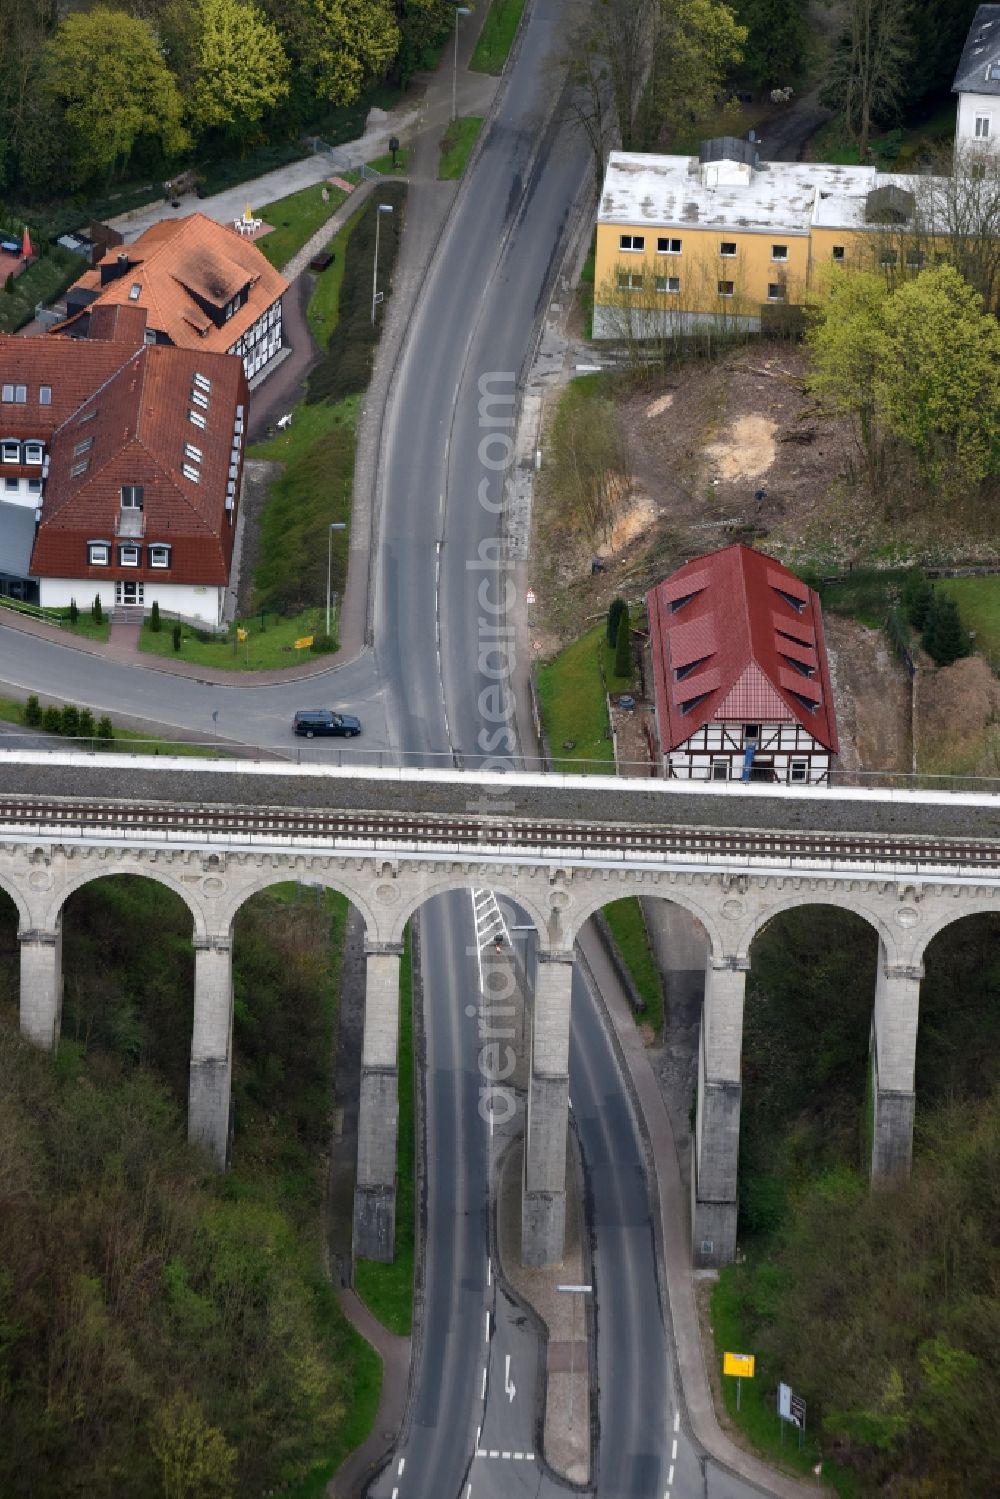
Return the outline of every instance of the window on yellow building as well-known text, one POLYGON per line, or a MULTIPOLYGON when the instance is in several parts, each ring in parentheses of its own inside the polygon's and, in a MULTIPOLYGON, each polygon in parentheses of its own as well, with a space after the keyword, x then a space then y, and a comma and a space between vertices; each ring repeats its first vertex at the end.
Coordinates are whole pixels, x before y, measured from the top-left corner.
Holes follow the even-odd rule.
POLYGON ((774 302, 783 302, 785 299, 785 289, 782 283, 768 283, 768 300, 774 302))
POLYGON ((787 245, 781 244, 773 244, 771 256, 772 260, 779 261, 784 261, 788 259, 788 249, 787 245))
POLYGON ((843 261, 845 258, 845 247, 841 245, 834 245, 832 248, 832 259, 835 261, 843 261))
POLYGON ((643 276, 641 272, 625 272, 619 271, 617 277, 617 285, 620 290, 641 290, 643 285, 643 276))
POLYGON ((645 245, 645 235, 625 234, 620 234, 620 250, 626 252, 640 252, 644 251, 645 245))
POLYGON ((658 293, 667 294, 679 294, 680 290, 680 278, 676 276, 657 276, 655 279, 655 288, 658 293))
POLYGON ((657 251, 661 254, 666 254, 679 255, 682 251, 682 240, 679 238, 660 236, 657 241, 657 251))
POLYGON ((733 297, 734 293, 734 282, 731 280, 719 280, 718 285, 718 293, 720 297, 727 298, 733 297))
POLYGON ((722 242, 720 246, 720 255, 724 258, 732 258, 736 256, 737 252, 737 246, 736 242, 722 242))

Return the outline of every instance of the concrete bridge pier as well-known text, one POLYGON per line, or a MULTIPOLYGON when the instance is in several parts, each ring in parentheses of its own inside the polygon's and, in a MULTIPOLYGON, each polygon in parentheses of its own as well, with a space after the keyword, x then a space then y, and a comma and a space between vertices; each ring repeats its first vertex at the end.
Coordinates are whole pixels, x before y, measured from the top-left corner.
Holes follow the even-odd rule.
POLYGON ((699 1047, 697 1105, 692 1167, 692 1250, 695 1266, 719 1266, 735 1259, 737 1218, 737 1181, 741 1096, 741 1053, 745 983, 749 960, 732 957, 719 960, 710 955, 707 968, 699 1047))
POLYGON ((366 944, 366 990, 358 1128, 358 1162, 354 1201, 353 1256, 388 1263, 394 1258, 398 1107, 399 981, 402 943, 366 944))
POLYGON ((54 930, 25 929, 18 932, 20 947, 20 1029, 22 1034, 34 1044, 48 1051, 56 1050, 60 1032, 63 989, 62 956, 62 925, 60 917, 54 930))
POLYGON ((522 1262, 527 1266, 536 1267, 562 1262, 565 1240, 567 1130, 568 1126, 570 1009, 574 956, 572 952, 539 953, 535 982, 522 1201, 522 1262))
POLYGON ((880 944, 871 1045, 873 1107, 871 1177, 874 1185, 880 1180, 908 1174, 911 1166, 914 1111, 914 1073, 920 987, 923 971, 921 967, 891 966, 887 961, 884 947, 880 944))
POLYGON ((194 1015, 189 1084, 188 1139, 204 1147, 220 1170, 226 1167, 228 1155, 231 1089, 233 1004, 231 939, 228 933, 195 939, 194 1015))

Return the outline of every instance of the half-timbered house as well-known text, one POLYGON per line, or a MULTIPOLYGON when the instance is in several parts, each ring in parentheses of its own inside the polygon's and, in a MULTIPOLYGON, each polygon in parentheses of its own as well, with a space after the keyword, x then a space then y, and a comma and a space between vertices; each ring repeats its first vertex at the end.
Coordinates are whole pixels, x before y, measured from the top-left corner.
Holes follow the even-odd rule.
POLYGON ((675 778, 810 783, 825 781, 839 747, 818 595, 773 558, 740 544, 694 558, 647 594, 657 723, 664 774, 675 778))

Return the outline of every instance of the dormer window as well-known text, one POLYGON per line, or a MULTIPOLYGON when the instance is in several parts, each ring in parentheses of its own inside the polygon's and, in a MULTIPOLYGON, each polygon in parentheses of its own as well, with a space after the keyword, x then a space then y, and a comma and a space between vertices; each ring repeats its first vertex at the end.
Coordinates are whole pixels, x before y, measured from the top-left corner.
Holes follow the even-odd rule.
POLYGON ((119 565, 125 567, 138 567, 140 559, 140 549, 137 545, 131 544, 124 544, 119 546, 119 565))
POLYGON ((196 372, 193 377, 193 382, 195 386, 207 394, 211 392, 211 381, 201 373, 196 372))
POLYGON ((140 485, 131 485, 121 487, 121 509, 143 510, 144 487, 140 485))
POLYGON ((203 458, 203 454, 202 450, 192 443, 187 441, 184 446, 184 451, 185 457, 196 463, 201 463, 203 458))
POLYGON ((42 442, 30 441, 24 445, 24 462, 27 464, 33 464, 42 465, 44 457, 44 450, 42 442))
POLYGON ((39 404, 42 406, 50 406, 52 401, 52 386, 45 384, 39 386, 39 404))
POLYGON ((207 424, 205 416, 201 413, 191 408, 188 413, 188 418, 194 425, 200 429, 206 429, 207 424))
POLYGON ((138 300, 141 294, 142 287, 140 283, 134 283, 130 286, 129 295, 129 300, 134 302, 138 300))
POLYGON ((88 546, 88 563, 92 566, 109 566, 110 554, 110 548, 109 543, 102 541, 89 541, 88 546))
POLYGON ((2 457, 4 463, 20 464, 21 460, 21 446, 20 442, 11 440, 5 440, 2 445, 2 457))
POLYGON ((191 402, 197 407, 203 410, 208 410, 208 399, 202 392, 197 389, 193 389, 191 393, 191 402))
POLYGON ((200 470, 188 462, 182 463, 182 473, 185 478, 194 483, 200 482, 200 470))
POLYGON ((157 544, 149 546, 149 563, 152 568, 161 569, 169 569, 171 558, 171 547, 166 544, 157 544))

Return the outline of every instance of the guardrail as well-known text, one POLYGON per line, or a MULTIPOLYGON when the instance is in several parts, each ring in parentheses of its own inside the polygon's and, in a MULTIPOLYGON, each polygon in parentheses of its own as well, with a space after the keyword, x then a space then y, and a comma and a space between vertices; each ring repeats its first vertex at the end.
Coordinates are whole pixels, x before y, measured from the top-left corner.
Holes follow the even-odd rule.
POLYGON ((22 614, 62 629, 66 622, 64 618, 54 613, 21 600, 16 600, 7 596, 0 596, 0 606, 13 612, 22 614))

